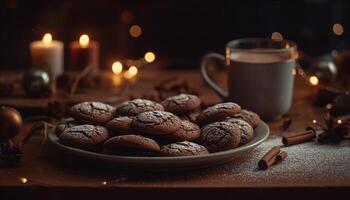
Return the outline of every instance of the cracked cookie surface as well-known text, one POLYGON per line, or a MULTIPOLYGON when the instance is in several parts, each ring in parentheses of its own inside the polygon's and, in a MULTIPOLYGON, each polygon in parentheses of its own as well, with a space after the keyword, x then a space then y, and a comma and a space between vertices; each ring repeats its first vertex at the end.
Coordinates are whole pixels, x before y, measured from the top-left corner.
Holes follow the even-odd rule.
POLYGON ((128 151, 132 151, 137 150, 146 151, 157 152, 160 150, 160 146, 152 139, 148 138, 138 135, 123 135, 119 136, 115 136, 109 139, 104 143, 103 147, 108 150, 115 153, 119 152, 128 151))
POLYGON ((201 101, 197 96, 189 94, 182 94, 174 96, 168 98, 161 102, 161 103, 166 111, 171 112, 177 114, 181 114, 193 111, 197 109, 200 106, 201 102, 201 101))
POLYGON ((201 130, 199 126, 198 125, 186 120, 183 120, 179 129, 173 133, 172 134, 166 135, 169 139, 176 141, 191 141, 195 140, 200 137, 201 131, 201 130))
POLYGON ((143 112, 136 116, 132 123, 132 128, 141 132, 142 133, 159 135, 170 134, 176 131, 180 128, 181 124, 181 120, 175 115, 169 112, 161 111, 152 111, 148 112, 143 112))
POLYGON ((81 123, 83 123, 95 125, 102 125, 113 118, 115 112, 115 108, 113 106, 99 102, 84 102, 75 105, 71 107, 69 112, 71 116, 72 117, 77 121, 81 123))
POLYGON ((226 120, 225 121, 236 124, 239 128, 241 133, 241 139, 239 145, 243 145, 247 143, 252 140, 254 134, 254 130, 250 124, 245 121, 241 119, 235 118, 231 118, 226 120))
POLYGON ((202 125, 209 124, 209 123, 221 121, 228 117, 231 117, 240 112, 241 108, 238 104, 231 102, 227 102, 225 103, 221 103, 207 108, 198 116, 197 121, 200 125, 202 125))
POLYGON ((204 155, 209 153, 205 147, 201 145, 192 142, 186 141, 182 141, 184 142, 179 142, 161 146, 159 154, 161 156, 167 157, 176 156, 189 156, 200 155, 204 155))
POLYGON ((73 118, 66 118, 64 119, 57 124, 55 128, 55 134, 59 137, 61 134, 62 133, 68 128, 78 125, 74 120, 73 118))
POLYGON ((143 112, 152 111, 164 111, 164 107, 160 104, 149 100, 143 99, 133 99, 135 100, 126 101, 117 106, 116 110, 116 114, 122 116, 135 116, 143 112))
POLYGON ((250 124, 253 128, 256 128, 260 122, 261 120, 258 114, 255 113, 251 111, 244 109, 242 109, 239 113, 233 116, 233 118, 238 118, 243 120, 250 124))
POLYGON ((66 129, 60 136, 59 139, 61 143, 65 145, 82 149, 89 149, 94 147, 104 142, 108 137, 108 133, 107 129, 101 126, 87 125, 78 125, 66 129))
POLYGON ((132 133, 133 131, 131 127, 131 124, 134 117, 126 116, 120 116, 122 117, 117 117, 111 120, 106 123, 106 126, 108 129, 109 130, 116 134, 123 134, 132 133))
POLYGON ((184 114, 179 115, 179 118, 183 120, 187 120, 191 122, 196 123, 197 121, 197 119, 201 112, 199 110, 195 110, 197 111, 194 111, 184 114))
POLYGON ((211 124, 207 125, 202 129, 202 133, 200 137, 201 144, 206 147, 209 151, 210 152, 216 152, 231 149, 236 147, 240 144, 241 134, 238 126, 232 123, 228 122, 216 122, 211 124))

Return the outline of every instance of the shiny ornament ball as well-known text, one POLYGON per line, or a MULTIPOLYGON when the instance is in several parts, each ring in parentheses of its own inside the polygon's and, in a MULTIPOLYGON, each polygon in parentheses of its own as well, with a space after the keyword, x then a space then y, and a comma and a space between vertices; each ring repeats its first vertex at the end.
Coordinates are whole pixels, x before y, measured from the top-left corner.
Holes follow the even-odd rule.
POLYGON ((23 124, 23 122, 22 118, 20 114, 16 109, 9 107, 2 106, 1 108, 0 106, 0 142, 5 142, 19 134, 23 124))
POLYGON ((41 70, 32 70, 24 74, 24 75, 22 83, 24 89, 29 96, 36 97, 43 96, 48 94, 50 90, 50 78, 49 74, 45 71, 41 70))
POLYGON ((316 58, 311 64, 309 70, 310 73, 316 76, 322 80, 326 81, 330 81, 335 79, 337 75, 337 69, 335 64, 333 60, 334 60, 334 57, 330 55, 327 55, 316 58))

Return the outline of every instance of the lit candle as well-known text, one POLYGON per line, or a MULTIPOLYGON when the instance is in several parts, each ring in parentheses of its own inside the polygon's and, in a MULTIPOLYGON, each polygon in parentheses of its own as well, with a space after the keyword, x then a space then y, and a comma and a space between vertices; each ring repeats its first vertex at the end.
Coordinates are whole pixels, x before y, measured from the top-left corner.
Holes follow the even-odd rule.
POLYGON ((52 35, 48 33, 43 36, 42 40, 38 41, 34 41, 30 43, 30 52, 32 63, 32 67, 34 68, 38 68, 43 69, 49 72, 50 75, 54 78, 62 74, 63 72, 63 52, 64 46, 63 42, 56 40, 52 40, 52 35))
POLYGON ((96 71, 97 68, 98 70, 99 64, 99 43, 95 41, 90 40, 89 36, 85 34, 84 34, 80 36, 79 41, 75 41, 70 44, 70 69, 75 70, 81 70, 88 66, 92 65, 96 71))

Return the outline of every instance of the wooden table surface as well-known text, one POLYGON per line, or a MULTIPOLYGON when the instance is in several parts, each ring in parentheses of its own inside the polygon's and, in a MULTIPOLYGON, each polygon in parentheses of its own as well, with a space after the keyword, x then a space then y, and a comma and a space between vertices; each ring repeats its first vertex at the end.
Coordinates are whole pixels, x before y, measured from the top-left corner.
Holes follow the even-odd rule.
MULTIPOLYGON (((11 197, 30 196, 40 198, 49 197, 53 199, 65 198, 68 194, 74 197, 97 198, 101 195, 118 195, 115 197, 134 197, 148 195, 154 199, 162 198, 175 199, 201 195, 205 197, 213 196, 222 197, 246 196, 256 198, 269 197, 280 198, 280 194, 286 199, 315 195, 319 198, 349 196, 350 182, 350 149, 348 144, 331 145, 319 144, 312 142, 285 148, 289 155, 285 161, 265 171, 257 170, 257 162, 261 156, 273 146, 281 143, 281 135, 290 132, 302 130, 314 120, 321 121, 323 114, 323 109, 314 107, 310 100, 313 88, 309 86, 298 77, 296 77, 293 105, 287 116, 293 118, 293 122, 288 132, 282 131, 283 118, 269 123, 271 134, 268 140, 252 151, 235 159, 231 162, 221 166, 205 169, 186 171, 165 171, 161 172, 137 171, 122 169, 116 166, 90 162, 67 156, 58 152, 47 144, 41 145, 42 137, 36 136, 23 148, 24 156, 20 165, 13 167, 0 166, 0 199, 7 199, 11 197), (24 178, 28 179, 26 183, 21 182, 24 178)), ((204 83, 197 70, 141 70, 138 76, 138 80, 122 91, 117 92, 121 97, 146 91, 161 80, 176 76, 183 77, 200 90, 202 98, 210 102, 217 102, 221 101, 204 83)), ((224 85, 226 80, 223 74, 219 73, 216 78, 224 85)), ((27 123, 22 131, 25 132, 31 125, 27 123)), ((9 101, 3 97, 0 101, 9 101)))

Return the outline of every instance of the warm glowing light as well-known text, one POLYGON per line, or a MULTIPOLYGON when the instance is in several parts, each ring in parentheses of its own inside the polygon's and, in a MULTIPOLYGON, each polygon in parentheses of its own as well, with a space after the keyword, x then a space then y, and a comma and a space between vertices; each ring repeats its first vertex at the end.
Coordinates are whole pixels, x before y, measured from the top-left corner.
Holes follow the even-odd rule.
POLYGON ((122 72, 123 68, 123 66, 121 62, 117 61, 113 63, 112 66, 112 70, 114 74, 120 74, 122 72))
POLYGON ((112 82, 113 82, 113 86, 118 86, 122 84, 122 77, 121 76, 117 76, 113 75, 112 82))
POLYGON ((79 40, 79 44, 84 47, 88 46, 89 42, 89 38, 88 35, 84 34, 80 36, 79 40))
POLYGON ((333 30, 334 34, 338 35, 342 35, 344 31, 344 29, 342 25, 338 23, 337 23, 333 25, 333 30))
POLYGON ((107 185, 107 181, 102 181, 102 185, 107 185))
POLYGON ((341 124, 342 122, 341 118, 340 120, 339 118, 337 121, 338 124, 341 124))
POLYGON ((273 32, 271 36, 271 39, 275 41, 283 41, 283 37, 281 33, 277 32, 273 32))
POLYGON ((142 31, 141 27, 137 25, 134 25, 130 27, 129 32, 131 36, 136 38, 141 36, 142 32, 142 31))
POLYGON ((128 69, 129 70, 124 73, 124 78, 129 79, 133 78, 138 72, 138 69, 134 66, 132 66, 128 69))
POLYGON ((28 179, 24 177, 22 177, 21 176, 20 181, 24 184, 28 182, 28 179))
POLYGON ((285 47, 286 48, 290 48, 290 46, 288 42, 285 47))
POLYGON ((153 62, 156 58, 155 54, 152 52, 147 52, 144 56, 145 61, 149 63, 153 62))
POLYGON ((319 80, 316 76, 312 76, 309 78, 309 82, 313 85, 318 85, 319 81, 319 80))
POLYGON ((292 74, 295 75, 296 75, 296 69, 293 69, 292 74))
POLYGON ((133 76, 137 74, 138 73, 138 69, 134 66, 131 66, 128 70, 129 74, 133 76))
POLYGON ((52 41, 52 35, 50 33, 46 33, 43 37, 42 40, 44 43, 45 44, 50 44, 52 41))
POLYGON ((332 104, 327 104, 326 107, 326 109, 330 110, 332 108, 332 104))
POLYGON ((312 123, 315 124, 317 123, 317 120, 314 119, 313 121, 312 119, 312 123))

